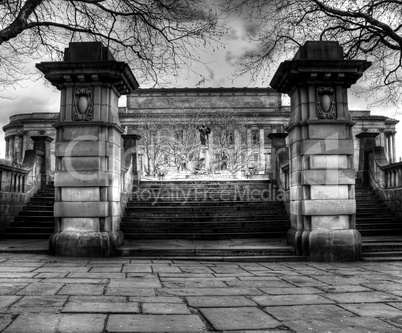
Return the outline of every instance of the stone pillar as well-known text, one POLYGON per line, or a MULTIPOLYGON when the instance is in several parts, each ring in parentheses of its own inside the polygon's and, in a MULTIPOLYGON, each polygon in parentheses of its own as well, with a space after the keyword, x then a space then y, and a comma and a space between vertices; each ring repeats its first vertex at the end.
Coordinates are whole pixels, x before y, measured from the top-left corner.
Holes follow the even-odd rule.
POLYGON ((56 142, 55 147, 56 169, 54 177, 55 187, 55 203, 54 207, 55 223, 55 231, 50 238, 50 252, 56 255, 106 257, 114 255, 117 247, 123 244, 124 238, 119 225, 121 214, 120 196, 121 192, 121 136, 122 130, 118 115, 118 99, 120 95, 130 93, 139 86, 127 63, 116 61, 106 47, 97 42, 87 42, 83 43, 70 43, 64 54, 64 62, 44 62, 36 65, 44 74, 47 79, 61 91, 61 103, 59 120, 56 124, 56 142))
POLYGON ((396 163, 397 161, 396 153, 395 138, 395 132, 392 132, 391 137, 392 150, 392 154, 393 158, 392 159, 392 163, 396 163))
POLYGON ((259 157, 260 162, 259 169, 264 170, 265 170, 265 164, 264 145, 264 128, 265 127, 261 126, 259 128, 259 151, 260 159, 259 157))
POLYGON ((369 185, 369 169, 366 148, 372 148, 376 146, 376 137, 380 134, 376 132, 363 132, 356 135, 360 142, 359 151, 359 160, 358 169, 356 177, 357 183, 367 185, 369 185))
POLYGON ((141 140, 141 136, 136 134, 125 134, 127 135, 122 135, 123 143, 123 151, 124 157, 123 155, 122 161, 127 169, 131 166, 130 165, 132 166, 132 171, 135 185, 136 184, 138 184, 140 179, 139 178, 138 166, 137 161, 138 153, 137 144, 137 140, 141 140))
POLYGON ((29 149, 29 142, 30 138, 27 131, 25 131, 23 132, 22 141, 22 159, 24 159, 25 153, 25 151, 29 149))
POLYGON ((5 158, 8 159, 9 159, 10 154, 9 156, 10 142, 10 138, 8 137, 6 138, 5 139, 6 144, 5 153, 5 158))
POLYGON ((371 63, 364 60, 344 60, 342 47, 336 42, 306 42, 291 60, 282 62, 271 82, 271 86, 280 92, 290 94, 292 115, 287 128, 289 134, 290 152, 290 207, 291 223, 298 229, 289 231, 288 238, 295 247, 298 254, 310 255, 310 261, 353 261, 361 259, 361 237, 355 226, 356 203, 354 194, 355 174, 353 167, 353 157, 354 151, 352 135, 353 123, 348 110, 347 89, 359 79, 371 63))
POLYGON ((392 163, 392 152, 391 141, 390 136, 391 136, 390 132, 386 132, 386 152, 389 164, 390 163, 392 163))
POLYGON ((9 153, 8 158, 11 160, 13 160, 14 156, 14 136, 10 136, 9 139, 9 153))
POLYGON ((15 162, 19 167, 22 157, 22 136, 20 133, 15 136, 14 137, 14 149, 13 162, 15 162))
POLYGON ((277 161, 277 153, 278 151, 286 149, 286 137, 289 135, 286 133, 271 133, 267 136, 271 141, 271 169, 269 177, 272 183, 273 184, 277 184, 277 180, 278 178, 276 165, 277 161))
POLYGON ((252 154, 252 145, 251 130, 251 126, 249 125, 246 126, 246 130, 247 150, 247 166, 250 166, 250 161, 252 154))
POLYGON ((50 144, 53 140, 54 139, 48 136, 32 136, 31 138, 34 142, 34 150, 38 150, 43 152, 44 154, 42 161, 41 172, 41 185, 42 187, 46 185, 51 181, 52 177, 51 167, 50 154, 50 144))

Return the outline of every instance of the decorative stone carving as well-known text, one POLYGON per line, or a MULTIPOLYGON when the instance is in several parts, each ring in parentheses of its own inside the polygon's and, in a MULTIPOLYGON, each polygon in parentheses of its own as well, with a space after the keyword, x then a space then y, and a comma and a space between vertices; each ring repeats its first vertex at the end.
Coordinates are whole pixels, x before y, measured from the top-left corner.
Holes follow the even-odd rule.
POLYGON ((74 116, 73 116, 75 121, 88 121, 92 120, 93 116, 92 99, 92 90, 87 88, 77 88, 74 94, 74 116))
POLYGON ((317 89, 317 93, 316 100, 317 108, 316 110, 318 118, 323 119, 335 119, 337 118, 335 105, 335 98, 334 94, 335 92, 333 88, 327 87, 321 87, 317 89))

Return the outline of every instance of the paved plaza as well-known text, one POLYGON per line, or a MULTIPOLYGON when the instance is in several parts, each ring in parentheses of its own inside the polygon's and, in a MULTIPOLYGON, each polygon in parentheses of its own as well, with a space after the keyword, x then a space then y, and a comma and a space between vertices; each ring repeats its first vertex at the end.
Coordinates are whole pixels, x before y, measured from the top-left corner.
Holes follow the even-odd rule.
POLYGON ((238 262, 227 263, 161 260, 139 260, 128 258, 113 258, 109 259, 52 257, 44 254, 2 252, 0 256, 0 333, 47 332, 277 332, 332 332, 388 332, 402 332, 402 262, 317 263, 301 262, 266 263, 238 262))

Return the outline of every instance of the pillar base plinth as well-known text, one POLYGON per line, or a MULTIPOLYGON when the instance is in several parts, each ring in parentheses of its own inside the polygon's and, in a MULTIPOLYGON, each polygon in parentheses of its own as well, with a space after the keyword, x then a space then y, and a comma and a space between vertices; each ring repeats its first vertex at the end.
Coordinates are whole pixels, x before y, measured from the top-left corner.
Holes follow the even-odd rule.
POLYGON ((116 249, 124 244, 124 236, 121 231, 97 232, 86 232, 65 231, 52 234, 49 240, 49 250, 50 254, 60 256, 87 257, 111 257, 116 255, 116 249))
POLYGON ((287 235, 287 244, 294 246, 294 250, 296 255, 302 255, 302 236, 303 230, 297 230, 292 228, 288 230, 287 235))
POLYGON ((361 260, 361 237, 360 232, 354 229, 336 230, 317 229, 310 232, 309 237, 309 249, 310 261, 323 262, 352 262, 361 260))

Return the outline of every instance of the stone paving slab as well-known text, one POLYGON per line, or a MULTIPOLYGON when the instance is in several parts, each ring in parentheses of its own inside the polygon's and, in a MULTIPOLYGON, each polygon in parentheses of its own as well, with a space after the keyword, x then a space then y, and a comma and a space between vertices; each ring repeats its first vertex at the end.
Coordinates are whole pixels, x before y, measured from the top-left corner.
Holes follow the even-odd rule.
POLYGON ((307 320, 289 321, 285 321, 284 325, 298 333, 322 333, 324 332, 339 333, 398 333, 402 332, 401 329, 389 324, 382 320, 376 318, 364 317, 335 318, 327 317, 327 318, 307 320))
POLYGON ((135 316, 129 315, 110 315, 107 326, 107 331, 116 333, 123 332, 171 332, 175 333, 184 332, 206 332, 206 326, 197 315, 139 315, 135 316))
POLYGON ((53 257, 42 254, 22 254, 0 253, 0 333, 49 332, 97 332, 101 333, 136 332, 203 332, 238 333, 242 332, 297 333, 309 332, 318 333, 402 332, 402 262, 364 263, 296 263, 204 262, 169 260, 141 260, 133 258, 81 258, 53 257))
POLYGON ((319 305, 309 305, 287 306, 276 306, 268 307, 264 308, 265 311, 273 316, 280 321, 293 320, 305 320, 307 321, 317 319, 323 319, 327 318, 336 317, 342 318, 355 316, 356 315, 336 305, 324 304, 319 305))
POLYGON ((232 308, 205 308, 199 309, 216 330, 261 329, 274 328, 280 326, 281 323, 263 311, 256 307, 236 307, 232 308))

